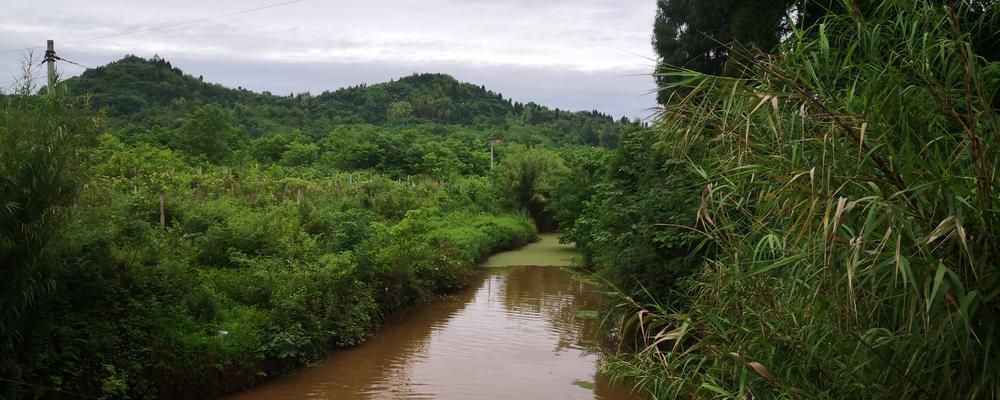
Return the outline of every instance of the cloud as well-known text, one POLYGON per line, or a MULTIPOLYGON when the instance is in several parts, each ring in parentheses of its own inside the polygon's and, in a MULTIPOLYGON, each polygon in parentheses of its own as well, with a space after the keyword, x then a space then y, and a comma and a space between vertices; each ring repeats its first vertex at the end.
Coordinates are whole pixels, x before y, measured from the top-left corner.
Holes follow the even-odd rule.
MULTIPOLYGON (((655 103, 655 96, 642 96, 654 87, 652 78, 632 76, 650 73, 653 62, 649 40, 656 4, 651 0, 506 0, 370 0, 363 2, 338 2, 310 0, 246 14, 100 40, 73 42, 79 40, 214 16, 272 3, 276 0, 206 2, 189 0, 165 2, 93 1, 52 0, 44 3, 0 4, 7 17, 0 25, 0 51, 38 45, 48 38, 56 39, 57 53, 75 61, 101 65, 127 53, 145 56, 160 55, 187 71, 203 69, 217 82, 279 93, 287 89, 318 91, 359 83, 340 79, 316 79, 321 71, 337 71, 338 77, 371 78, 407 72, 443 72, 499 90, 520 100, 572 109, 600 109, 620 115, 636 116, 655 103), (261 72, 281 70, 283 75, 261 72)), ((19 54, 0 54, 0 79, 15 75, 19 54)), ((64 68, 67 73, 79 73, 72 68, 64 68)))

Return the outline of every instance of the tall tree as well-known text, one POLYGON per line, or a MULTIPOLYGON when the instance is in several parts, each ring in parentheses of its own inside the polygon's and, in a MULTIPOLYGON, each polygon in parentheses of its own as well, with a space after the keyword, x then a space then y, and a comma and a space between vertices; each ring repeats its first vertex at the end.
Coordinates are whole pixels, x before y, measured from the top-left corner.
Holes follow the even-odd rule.
MULTIPOLYGON (((845 0, 658 0, 658 9, 654 24, 653 45, 662 65, 681 67, 704 73, 733 75, 738 73, 740 64, 729 49, 736 48, 769 52, 775 50, 781 40, 792 28, 788 22, 793 21, 800 26, 807 27, 819 22, 827 13, 845 13, 845 0)), ((998 0, 971 0, 967 2, 956 2, 949 0, 926 0, 931 4, 953 7, 958 25, 969 32, 974 52, 990 61, 1000 59, 1000 23, 993 14, 986 13, 987 8, 1000 6, 998 0)), ((867 15, 876 10, 882 2, 871 0, 855 0, 850 2, 853 12, 859 15, 867 15)), ((661 90, 658 97, 661 104, 666 102, 670 92, 661 90)), ((661 88, 667 81, 662 77, 656 77, 661 88)))
POLYGON ((249 140, 247 134, 236 127, 233 118, 226 109, 214 104, 209 104, 196 108, 188 117, 184 119, 176 133, 176 146, 188 153, 195 156, 202 156, 212 162, 220 162, 232 153, 234 147, 249 140))
MULTIPOLYGON (((793 0, 659 0, 654 27, 653 45, 662 63, 711 74, 721 74, 726 72, 731 53, 726 47, 735 43, 758 48, 764 51, 769 51, 776 47, 781 37, 789 29, 784 19, 788 12, 797 1, 793 0)), ((666 100, 666 93, 661 92, 660 99, 662 103, 666 100)))

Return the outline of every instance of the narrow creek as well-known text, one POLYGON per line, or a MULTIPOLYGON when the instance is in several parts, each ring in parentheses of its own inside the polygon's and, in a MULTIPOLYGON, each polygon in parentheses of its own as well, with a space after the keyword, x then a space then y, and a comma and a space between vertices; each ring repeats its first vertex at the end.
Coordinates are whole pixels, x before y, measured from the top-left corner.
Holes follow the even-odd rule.
POLYGON ((571 274, 557 267, 567 265, 574 254, 572 247, 559 244, 554 235, 542 235, 541 240, 519 250, 499 254, 489 259, 481 272, 468 289, 442 300, 410 308, 389 321, 363 344, 333 352, 320 362, 249 390, 230 396, 232 400, 282 399, 589 399, 634 399, 628 389, 611 383, 596 372, 600 354, 591 348, 600 338, 597 321, 589 317, 587 311, 597 308, 599 299, 593 286, 573 279, 571 274))

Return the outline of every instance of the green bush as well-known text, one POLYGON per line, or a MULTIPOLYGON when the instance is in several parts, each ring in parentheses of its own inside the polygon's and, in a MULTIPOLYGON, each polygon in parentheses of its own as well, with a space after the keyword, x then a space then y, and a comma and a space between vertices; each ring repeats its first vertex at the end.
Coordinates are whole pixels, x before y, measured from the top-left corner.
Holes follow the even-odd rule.
MULTIPOLYGON (((447 204, 467 204, 468 198, 452 199, 446 193, 461 193, 430 179, 405 185, 386 178, 305 170, 206 167, 201 173, 189 167, 168 173, 145 167, 114 169, 100 162, 100 175, 80 194, 68 224, 57 229, 52 256, 65 261, 51 271, 53 288, 45 303, 31 310, 22 329, 33 334, 18 341, 17 350, 6 354, 0 364, 1 375, 62 390, 124 398, 200 398, 233 391, 321 357, 331 347, 361 343, 391 312, 412 302, 431 299, 464 286, 474 264, 489 253, 528 242, 536 232, 527 217, 461 213, 463 205, 448 211, 424 208, 444 199, 447 204), (158 200, 161 187, 166 195, 167 227, 160 229, 158 200)), ((115 154, 129 151, 130 145, 110 142, 101 147, 103 160, 121 159, 115 154)), ((2 387, 0 397, 25 397, 25 392, 17 387, 2 387)))
POLYGON ((411 210, 401 222, 391 227, 376 225, 372 236, 359 247, 359 266, 367 272, 367 281, 380 282, 386 293, 383 304, 400 304, 458 288, 464 285, 475 263, 486 255, 534 240, 536 233, 534 225, 523 217, 476 215, 445 213, 437 209, 411 210))

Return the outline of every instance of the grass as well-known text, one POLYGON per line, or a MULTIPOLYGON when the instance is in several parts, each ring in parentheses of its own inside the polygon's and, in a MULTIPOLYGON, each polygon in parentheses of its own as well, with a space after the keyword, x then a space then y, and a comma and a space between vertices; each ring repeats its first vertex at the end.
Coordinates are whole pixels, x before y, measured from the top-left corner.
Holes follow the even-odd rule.
POLYGON ((679 68, 665 72, 676 92, 657 125, 664 147, 703 179, 703 197, 696 229, 720 251, 680 285, 672 301, 640 304, 627 298, 621 305, 627 316, 619 328, 642 337, 642 352, 609 364, 608 369, 662 398, 1000 398, 1000 353, 996 339, 1000 325, 1000 276, 997 272, 997 154, 1000 129, 995 108, 1000 65, 975 56, 969 32, 998 26, 1000 7, 955 8, 914 0, 889 0, 863 12, 844 2, 849 14, 831 16, 818 26, 794 32, 777 56, 746 54, 748 75, 737 78, 710 77, 679 68))

